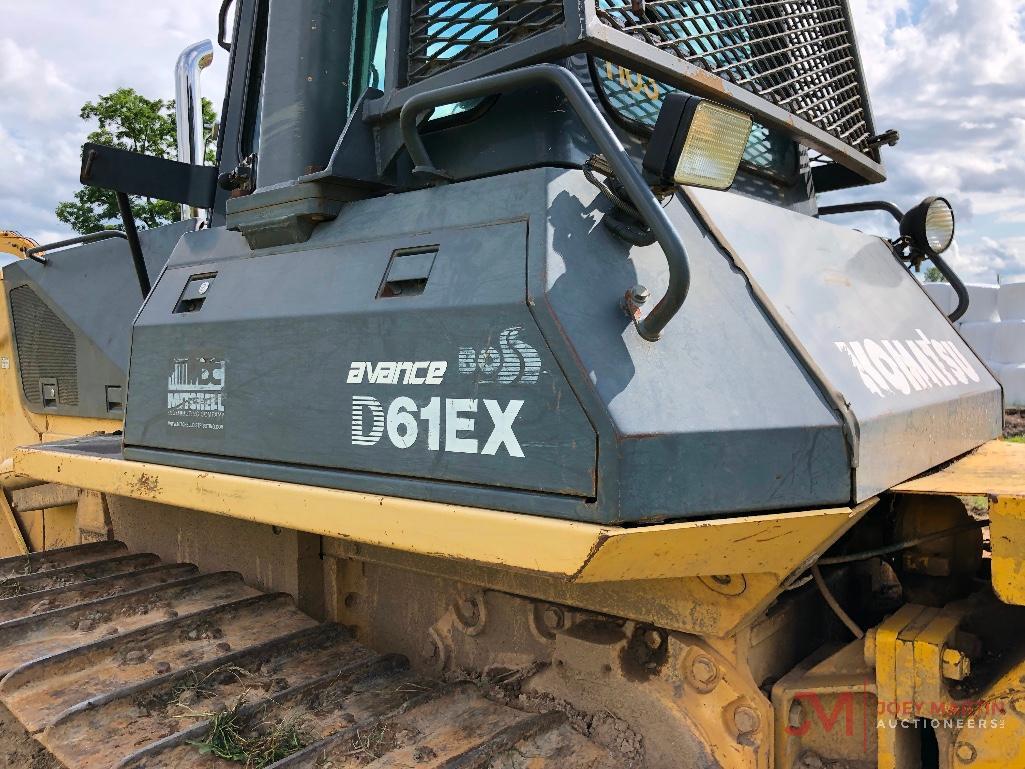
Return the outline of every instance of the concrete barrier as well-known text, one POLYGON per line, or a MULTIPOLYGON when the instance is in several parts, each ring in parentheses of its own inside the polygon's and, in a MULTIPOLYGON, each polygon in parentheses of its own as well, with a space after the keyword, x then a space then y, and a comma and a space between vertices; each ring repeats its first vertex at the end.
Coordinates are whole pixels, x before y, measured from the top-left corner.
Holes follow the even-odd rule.
POLYGON ((946 315, 948 315, 953 312, 957 305, 957 299, 956 294, 951 286, 946 283, 925 283, 923 286, 926 292, 946 315))
POLYGON ((1000 287, 996 285, 984 284, 966 284, 969 293, 970 301, 969 308, 965 314, 959 321, 963 323, 982 322, 995 322, 1001 319, 998 308, 1000 287))
POLYGON ((1025 408, 1025 365, 1015 364, 1001 365, 997 371, 998 377, 1004 389, 1005 408, 1025 408))
MULTIPOLYGON (((966 313, 956 325, 966 342, 997 376, 1004 389, 1005 406, 1012 408, 1025 408, 1025 281, 994 286, 987 284, 967 284, 970 297, 970 305, 966 313)), ((957 305, 956 294, 947 283, 925 283, 924 289, 948 315, 957 305)))
POLYGON ((996 352, 996 342, 998 331, 1002 324, 998 321, 984 321, 980 322, 969 322, 958 324, 961 335, 977 355, 986 362, 997 361, 996 352))
POLYGON ((998 309, 1000 320, 1025 320, 1025 282, 1002 284, 999 290, 998 309))
POLYGON ((1025 320, 1002 320, 997 325, 991 361, 1001 364, 1025 365, 1025 320))

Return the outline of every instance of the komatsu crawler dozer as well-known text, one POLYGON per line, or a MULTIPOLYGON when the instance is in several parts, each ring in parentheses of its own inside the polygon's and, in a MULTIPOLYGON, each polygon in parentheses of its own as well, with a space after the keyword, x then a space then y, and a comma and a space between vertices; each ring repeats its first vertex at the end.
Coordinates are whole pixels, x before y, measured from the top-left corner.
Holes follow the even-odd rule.
POLYGON ((954 212, 940 197, 905 212, 886 202, 820 207, 819 194, 884 181, 881 153, 899 137, 874 125, 847 0, 228 0, 220 10, 229 71, 215 166, 203 164, 198 81, 214 45, 191 46, 178 62, 179 161, 86 145, 81 182, 117 193, 124 229, 27 249, 3 270, 0 358, 3 464, 0 533, 0 750, 11 767, 328 767, 762 769, 1022 769, 1025 760, 1025 446, 1002 441, 1002 388, 953 327, 969 296, 942 257, 954 239, 954 212), (184 221, 139 233, 128 205, 133 194, 181 203, 184 221), (912 271, 927 259, 946 274, 960 299, 950 318, 927 296, 912 271), (859 209, 893 217, 886 239, 839 226, 830 216, 859 209))

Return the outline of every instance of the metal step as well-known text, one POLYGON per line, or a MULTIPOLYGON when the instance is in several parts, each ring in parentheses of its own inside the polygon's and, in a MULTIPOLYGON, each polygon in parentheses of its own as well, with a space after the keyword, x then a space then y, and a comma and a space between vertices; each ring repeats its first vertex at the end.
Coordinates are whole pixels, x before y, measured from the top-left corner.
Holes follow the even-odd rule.
POLYGON ((489 700, 472 683, 446 684, 412 673, 404 657, 379 655, 354 641, 344 628, 316 622, 298 610, 286 594, 261 594, 230 573, 200 574, 189 564, 163 565, 153 556, 131 556, 122 543, 100 543, 0 561, 0 590, 17 582, 17 593, 0 601, 0 701, 50 754, 68 769, 163 769, 191 767, 427 767, 450 769, 481 769, 485 767, 594 768, 620 766, 618 760, 572 729, 560 713, 529 714, 489 700))

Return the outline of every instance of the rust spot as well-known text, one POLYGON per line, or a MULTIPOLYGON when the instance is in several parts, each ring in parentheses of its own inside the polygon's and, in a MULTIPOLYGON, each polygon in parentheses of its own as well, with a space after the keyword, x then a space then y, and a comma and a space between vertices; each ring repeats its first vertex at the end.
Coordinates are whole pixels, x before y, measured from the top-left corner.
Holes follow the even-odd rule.
POLYGON ((668 657, 668 636, 659 633, 653 627, 644 625, 636 625, 628 644, 623 647, 620 653, 620 664, 624 676, 628 681, 642 682, 658 676, 668 657), (647 638, 652 634, 658 635, 660 642, 658 646, 653 647, 647 638))
POLYGON ((154 497, 159 493, 160 487, 159 481, 157 477, 146 473, 141 473, 138 478, 132 485, 132 490, 141 495, 154 497))

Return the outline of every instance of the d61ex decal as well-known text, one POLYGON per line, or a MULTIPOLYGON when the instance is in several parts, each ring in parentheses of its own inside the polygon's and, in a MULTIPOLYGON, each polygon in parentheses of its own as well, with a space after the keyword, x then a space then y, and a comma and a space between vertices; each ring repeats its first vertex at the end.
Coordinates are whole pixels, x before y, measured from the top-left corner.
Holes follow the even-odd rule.
POLYGON ((356 395, 352 397, 351 441, 354 446, 375 446, 386 437, 398 449, 408 449, 420 444, 431 451, 470 454, 495 455, 501 451, 511 457, 524 458, 523 450, 516 436, 514 423, 524 404, 524 400, 510 400, 504 405, 498 400, 432 397, 422 406, 411 398, 403 396, 394 399, 386 406, 372 396, 356 395))

